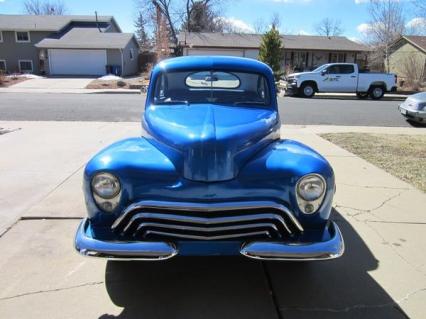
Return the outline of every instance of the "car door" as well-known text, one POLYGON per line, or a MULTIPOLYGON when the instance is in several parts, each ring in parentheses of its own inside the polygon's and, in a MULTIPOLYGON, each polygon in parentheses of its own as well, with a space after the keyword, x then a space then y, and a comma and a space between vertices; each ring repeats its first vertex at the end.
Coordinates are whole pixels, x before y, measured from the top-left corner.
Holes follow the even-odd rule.
POLYGON ((338 65, 330 65, 329 67, 321 72, 321 80, 319 84, 319 90, 322 92, 341 92, 339 85, 339 80, 340 76, 339 67, 338 65))
POLYGON ((338 78, 339 86, 341 90, 340 92, 347 92, 349 93, 356 92, 357 84, 357 73, 356 73, 354 65, 350 64, 341 64, 343 65, 339 65, 339 70, 338 78))
POLYGON ((326 71, 322 73, 321 89, 320 90, 324 92, 355 92, 356 90, 357 78, 354 66, 349 64, 335 64, 328 67, 326 71))

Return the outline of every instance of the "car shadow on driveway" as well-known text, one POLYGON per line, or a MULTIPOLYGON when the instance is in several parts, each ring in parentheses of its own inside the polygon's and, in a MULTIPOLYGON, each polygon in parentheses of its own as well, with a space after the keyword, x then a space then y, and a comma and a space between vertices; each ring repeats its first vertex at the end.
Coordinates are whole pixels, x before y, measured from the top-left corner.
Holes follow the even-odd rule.
POLYGON ((356 231, 338 212, 334 211, 333 216, 341 228, 346 244, 346 251, 342 259, 320 262, 262 262, 236 257, 188 257, 177 258, 164 262, 108 262, 106 269, 106 287, 112 302, 123 309, 122 313, 117 317, 106 314, 99 319, 125 318, 306 318, 409 318, 388 294, 368 273, 378 267, 379 263, 356 231))
POLYGON ((345 240, 345 253, 341 258, 327 261, 306 263, 277 263, 268 262, 267 267, 277 304, 283 318, 384 318, 388 319, 397 318, 409 318, 385 290, 370 276, 369 272, 373 271, 379 267, 380 263, 392 263, 391 260, 381 261, 377 260, 366 244, 353 227, 343 216, 333 209, 332 218, 339 226, 345 240))
MULTIPOLYGON (((260 318, 271 319, 278 318, 274 304, 271 298, 268 283, 265 279, 263 266, 261 262, 247 260, 241 257, 176 257, 170 261, 160 262, 108 262, 106 268, 106 287, 109 295, 114 304, 124 308, 121 314, 116 318, 182 318, 186 319, 195 318, 260 318)), ((108 319, 117 317, 105 315, 99 319, 108 319)))

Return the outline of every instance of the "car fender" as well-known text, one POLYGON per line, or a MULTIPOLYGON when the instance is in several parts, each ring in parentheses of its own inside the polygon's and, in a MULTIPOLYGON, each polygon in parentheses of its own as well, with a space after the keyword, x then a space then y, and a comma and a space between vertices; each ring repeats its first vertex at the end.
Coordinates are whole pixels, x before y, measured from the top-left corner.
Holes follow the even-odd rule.
POLYGON ((285 197, 289 199, 291 206, 295 208, 295 215, 305 223, 310 223, 315 224, 322 221, 326 221, 330 216, 332 200, 335 192, 335 182, 333 169, 326 159, 314 150, 307 146, 299 142, 292 140, 284 139, 274 142, 267 147, 254 158, 244 167, 239 176, 240 180, 266 180, 271 184, 271 188, 277 188, 282 187, 282 192, 288 192, 285 197), (298 208, 296 200, 296 185, 300 178, 308 174, 314 173, 323 176, 327 184, 326 194, 323 203, 318 212, 310 216, 304 215, 298 208))

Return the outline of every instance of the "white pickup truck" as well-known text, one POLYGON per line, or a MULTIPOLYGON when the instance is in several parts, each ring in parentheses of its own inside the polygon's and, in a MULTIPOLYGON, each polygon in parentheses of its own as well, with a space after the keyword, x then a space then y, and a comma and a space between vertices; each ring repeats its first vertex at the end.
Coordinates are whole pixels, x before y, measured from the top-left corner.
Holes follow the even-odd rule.
POLYGON ((333 63, 323 65, 310 72, 306 72, 290 74, 286 77, 284 85, 286 90, 286 94, 291 95, 296 95, 309 98, 314 96, 316 92, 331 92, 356 93, 358 98, 363 99, 370 97, 373 99, 381 99, 386 92, 392 92, 396 91, 397 76, 395 74, 379 73, 372 73, 359 71, 357 64, 345 63, 333 63))

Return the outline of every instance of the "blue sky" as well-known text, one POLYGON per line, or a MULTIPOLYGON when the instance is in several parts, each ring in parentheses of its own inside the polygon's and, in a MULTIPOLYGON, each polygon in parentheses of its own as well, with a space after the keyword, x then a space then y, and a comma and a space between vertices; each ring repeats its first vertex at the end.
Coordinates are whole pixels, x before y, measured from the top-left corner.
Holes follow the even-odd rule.
MULTIPOLYGON (((250 32, 257 20, 261 19, 268 23, 273 13, 278 13, 281 18, 281 29, 282 33, 305 34, 315 34, 314 25, 325 17, 335 18, 341 21, 345 36, 354 39, 362 39, 363 35, 361 31, 365 29, 368 21, 368 0, 234 0, 224 1, 222 15, 242 29, 250 32)), ((133 22, 135 15, 135 0, 63 0, 70 14, 93 14, 96 9, 100 15, 114 15, 124 32, 134 32, 133 22)), ((0 0, 0 13, 9 14, 18 14, 23 13, 23 0, 0 0)), ((405 2, 407 22, 416 17, 408 0, 397 0, 405 2)))

